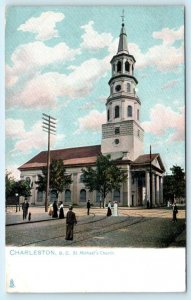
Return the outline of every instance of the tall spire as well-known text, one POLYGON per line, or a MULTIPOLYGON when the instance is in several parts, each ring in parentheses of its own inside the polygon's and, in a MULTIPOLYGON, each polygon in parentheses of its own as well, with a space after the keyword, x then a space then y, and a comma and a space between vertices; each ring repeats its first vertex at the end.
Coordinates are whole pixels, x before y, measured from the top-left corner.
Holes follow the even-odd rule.
POLYGON ((118 52, 116 53, 123 52, 129 53, 128 50, 127 40, 127 36, 124 24, 124 18, 125 18, 124 14, 124 10, 123 8, 122 17, 121 15, 122 21, 122 26, 119 39, 118 52))

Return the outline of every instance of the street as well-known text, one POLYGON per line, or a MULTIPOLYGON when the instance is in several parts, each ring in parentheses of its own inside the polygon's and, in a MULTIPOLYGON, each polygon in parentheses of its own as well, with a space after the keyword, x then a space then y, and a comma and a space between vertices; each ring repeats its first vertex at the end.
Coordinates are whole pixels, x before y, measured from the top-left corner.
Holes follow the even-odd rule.
MULTIPOLYGON (((106 213, 107 209, 91 208, 89 217, 85 208, 74 208, 78 222, 74 229, 74 241, 65 241, 66 223, 66 219, 53 219, 43 212, 43 208, 34 208, 32 215, 36 221, 32 222, 26 222, 22 223, 21 212, 17 213, 17 217, 20 217, 20 224, 6 226, 6 245, 17 246, 54 246, 65 247, 69 246, 80 247, 84 246, 103 247, 152 247, 156 248, 169 247, 186 247, 185 228, 185 210, 180 208, 178 215, 178 221, 175 223, 172 222, 172 210, 165 208, 142 209, 119 208, 119 216, 106 217, 106 213), (35 209, 38 215, 35 219, 35 209), (42 218, 47 219, 42 221, 42 218), (176 242, 177 238, 180 241, 176 242)), ((10 212, 8 216, 9 220, 14 217, 15 212, 10 212)), ((65 215, 66 213, 68 209, 65 209, 65 215)))

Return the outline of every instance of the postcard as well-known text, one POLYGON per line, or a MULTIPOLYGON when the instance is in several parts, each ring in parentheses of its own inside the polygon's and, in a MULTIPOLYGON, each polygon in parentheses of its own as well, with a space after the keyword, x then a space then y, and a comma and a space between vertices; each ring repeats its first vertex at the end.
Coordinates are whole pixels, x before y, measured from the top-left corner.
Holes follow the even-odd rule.
POLYGON ((5 96, 6 164, 5 182, 6 194, 6 289, 8 293, 65 293, 186 292, 186 218, 185 167, 185 107, 184 6, 6 6, 5 44, 6 90, 5 96))

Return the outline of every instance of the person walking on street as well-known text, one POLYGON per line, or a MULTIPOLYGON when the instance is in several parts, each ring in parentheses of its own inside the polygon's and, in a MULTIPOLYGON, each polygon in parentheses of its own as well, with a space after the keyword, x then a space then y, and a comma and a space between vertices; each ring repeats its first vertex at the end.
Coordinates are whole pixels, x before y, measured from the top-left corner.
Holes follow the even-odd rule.
POLYGON ((59 208, 59 219, 63 219, 64 217, 64 208, 62 200, 59 208))
POLYGON ((58 218, 58 207, 56 201, 54 201, 53 205, 53 209, 52 218, 58 218))
POLYGON ((28 212, 29 204, 26 199, 25 200, 22 205, 23 215, 23 220, 27 218, 28 212))
POLYGON ((108 206, 107 212, 107 216, 111 216, 112 215, 111 206, 111 201, 109 201, 108 206))
POLYGON ((177 206, 175 202, 174 202, 172 206, 173 212, 173 219, 172 220, 173 222, 177 222, 177 217, 176 216, 178 212, 177 206))
POLYGON ((73 210, 73 208, 74 207, 70 206, 66 216, 66 236, 65 240, 73 240, 73 233, 74 223, 76 226, 77 222, 75 213, 71 210, 73 210))
POLYGON ((90 200, 88 200, 87 205, 87 215, 89 215, 91 204, 90 205, 90 200))

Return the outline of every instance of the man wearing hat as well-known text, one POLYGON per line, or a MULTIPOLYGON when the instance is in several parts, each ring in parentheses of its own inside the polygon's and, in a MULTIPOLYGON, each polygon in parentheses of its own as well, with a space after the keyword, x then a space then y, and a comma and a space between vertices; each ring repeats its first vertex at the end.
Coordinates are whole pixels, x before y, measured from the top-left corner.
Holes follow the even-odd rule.
POLYGON ((74 212, 72 211, 73 207, 71 206, 70 206, 66 216, 66 236, 65 240, 73 240, 73 232, 74 224, 76 225, 77 223, 76 216, 74 212))

